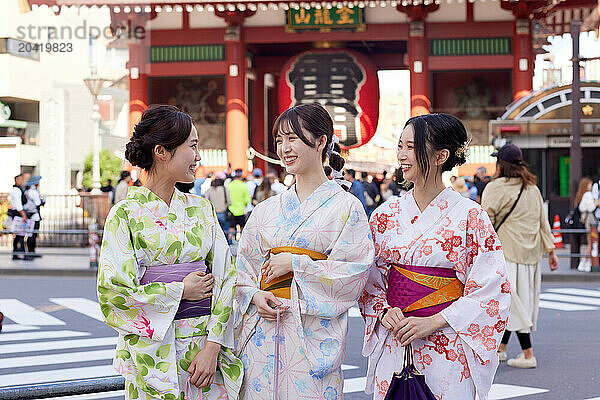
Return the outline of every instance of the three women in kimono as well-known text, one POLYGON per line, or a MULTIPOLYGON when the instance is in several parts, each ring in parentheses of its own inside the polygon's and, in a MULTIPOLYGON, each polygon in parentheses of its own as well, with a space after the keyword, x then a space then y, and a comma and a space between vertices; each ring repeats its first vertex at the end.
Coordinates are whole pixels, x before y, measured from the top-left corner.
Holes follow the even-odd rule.
POLYGON ((444 114, 431 114, 408 119, 400 138, 397 153, 404 178, 414 184, 414 188, 407 193, 389 200, 373 212, 370 222, 375 244, 375 258, 365 290, 358 303, 366 323, 363 355, 369 358, 366 391, 378 399, 384 399, 394 373, 401 370, 405 351, 412 351, 416 370, 424 374, 426 383, 437 399, 487 399, 498 362, 497 350, 506 325, 510 300, 510 287, 501 245, 486 212, 477 204, 442 184, 442 173, 465 162, 468 138, 463 124, 457 118, 444 114))
POLYGON ((243 375, 242 364, 232 351, 234 344, 232 314, 236 272, 230 250, 211 203, 199 196, 180 192, 175 187, 175 182, 193 182, 196 164, 200 161, 198 150, 198 136, 190 117, 172 106, 154 106, 144 112, 126 149, 126 157, 131 164, 148 171, 147 181, 143 187, 130 187, 126 198, 112 208, 106 220, 98 273, 98 298, 105 322, 119 332, 114 368, 126 378, 125 399, 237 399, 243 375), (194 266, 203 261, 211 273, 192 271, 177 281, 157 281, 141 284, 150 269, 168 273, 177 268, 194 266), (178 316, 184 301, 196 301, 211 297, 211 308, 178 316))
POLYGON ((334 149, 333 122, 325 109, 318 104, 303 104, 285 111, 275 122, 273 130, 278 154, 288 173, 295 175, 296 183, 288 190, 257 205, 246 225, 239 244, 237 260, 238 280, 236 292, 240 314, 237 329, 237 353, 244 365, 244 378, 240 399, 269 399, 275 396, 280 399, 341 399, 343 395, 343 380, 341 366, 344 356, 348 324, 348 312, 363 290, 374 255, 373 242, 362 203, 333 180, 327 179, 322 165, 327 155, 334 170, 340 171, 344 161, 334 149), (276 361, 276 346, 280 355, 276 361))

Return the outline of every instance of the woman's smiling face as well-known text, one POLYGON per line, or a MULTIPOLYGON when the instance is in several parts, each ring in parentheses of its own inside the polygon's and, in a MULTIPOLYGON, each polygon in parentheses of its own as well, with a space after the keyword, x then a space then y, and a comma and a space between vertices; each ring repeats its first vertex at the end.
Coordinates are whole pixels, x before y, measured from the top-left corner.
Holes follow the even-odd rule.
POLYGON ((404 129, 400 136, 397 151, 397 158, 405 180, 414 182, 417 177, 421 175, 418 170, 419 169, 414 148, 414 130, 412 125, 407 125, 404 129))
MULTIPOLYGON (((313 168, 322 168, 321 153, 326 139, 324 136, 316 140, 315 147, 311 147, 302 141, 302 139, 291 130, 291 125, 287 122, 282 123, 279 131, 275 138, 277 153, 280 159, 284 164, 287 173, 294 174, 303 174, 313 168)), ((303 129, 303 135, 307 138, 311 138, 312 134, 303 129)))
POLYGON ((166 165, 167 170, 173 177, 176 182, 180 182, 189 183, 194 181, 195 177, 195 172, 199 162, 201 159, 198 150, 198 137, 196 128, 192 125, 188 139, 176 148, 171 158, 166 165))

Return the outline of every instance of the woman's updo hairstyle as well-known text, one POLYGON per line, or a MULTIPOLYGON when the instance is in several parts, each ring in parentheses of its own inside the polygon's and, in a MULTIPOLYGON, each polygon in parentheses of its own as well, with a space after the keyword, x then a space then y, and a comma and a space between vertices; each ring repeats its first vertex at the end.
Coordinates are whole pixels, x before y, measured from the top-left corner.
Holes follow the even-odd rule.
POLYGON ((438 151, 446 148, 450 154, 447 160, 442 166, 442 172, 449 171, 455 167, 466 163, 467 154, 469 139, 465 128, 462 122, 457 118, 448 114, 439 113, 424 115, 410 118, 404 126, 412 125, 414 132, 414 146, 417 162, 423 174, 427 177, 430 171, 429 154, 432 151, 438 151))
POLYGON ((335 142, 332 146, 333 134, 333 122, 331 117, 325 108, 316 102, 311 104, 301 104, 288 109, 279 116, 273 125, 272 134, 274 138, 279 134, 294 134, 300 138, 306 145, 312 148, 316 148, 316 140, 322 136, 326 136, 327 140, 326 145, 322 153, 322 162, 329 156, 329 165, 335 170, 340 172, 343 167, 345 162, 340 153, 340 146, 335 142), (312 138, 307 138, 302 129, 303 128, 312 135, 312 138))
POLYGON ((190 116, 181 111, 176 107, 168 105, 152 105, 143 112, 141 119, 136 125, 132 136, 126 145, 125 158, 133 165, 149 171, 154 163, 154 159, 153 155, 155 146, 161 145, 174 156, 176 148, 187 140, 190 134, 192 126, 192 120, 190 116))

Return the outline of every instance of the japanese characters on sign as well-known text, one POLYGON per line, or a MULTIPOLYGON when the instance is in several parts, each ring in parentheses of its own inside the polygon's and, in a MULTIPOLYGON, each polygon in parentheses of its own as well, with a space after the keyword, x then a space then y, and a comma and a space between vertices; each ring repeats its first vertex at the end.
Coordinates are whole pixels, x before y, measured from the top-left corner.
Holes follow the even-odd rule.
POLYGON ((364 31, 366 26, 364 20, 363 9, 356 7, 352 8, 345 6, 339 8, 335 7, 331 8, 307 8, 291 9, 286 12, 286 31, 293 32, 309 30, 317 30, 322 32, 326 32, 336 30, 341 30, 364 31))

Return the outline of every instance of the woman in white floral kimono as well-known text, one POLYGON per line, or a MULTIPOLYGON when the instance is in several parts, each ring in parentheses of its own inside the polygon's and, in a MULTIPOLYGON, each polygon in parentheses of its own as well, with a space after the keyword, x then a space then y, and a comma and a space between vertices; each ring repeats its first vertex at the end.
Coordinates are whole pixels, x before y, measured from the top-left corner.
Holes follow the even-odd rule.
POLYGON ((172 106, 156 106, 145 110, 126 149, 126 157, 132 165, 141 167, 150 173, 144 187, 131 187, 126 198, 111 209, 105 225, 98 275, 98 297, 106 323, 117 330, 119 337, 113 366, 126 380, 125 399, 237 399, 243 373, 241 362, 232 352, 234 342, 232 309, 236 272, 229 248, 211 203, 199 196, 182 193, 174 188, 175 182, 192 182, 199 157, 197 147, 198 137, 190 117, 172 106), (183 267, 185 274, 175 281, 146 281, 150 270, 169 273, 183 267), (205 305, 201 312, 197 308, 184 312, 183 304, 201 304, 196 302, 210 298, 210 307, 205 305), (200 261, 210 269, 207 274, 198 266, 200 261), (193 268, 189 273, 184 268, 193 268))
POLYGON ((284 112, 275 123, 273 131, 280 159, 284 162, 287 172, 295 175, 296 183, 287 191, 264 201, 255 208, 243 232, 238 251, 238 284, 236 292, 241 320, 236 328, 236 350, 244 365, 244 381, 240 395, 241 399, 272 399, 276 393, 278 399, 341 399, 343 395, 343 379, 341 370, 347 334, 348 311, 362 292, 374 254, 373 244, 364 210, 360 201, 324 174, 322 163, 328 153, 330 166, 339 174, 344 161, 334 149, 333 124, 328 112, 318 104, 295 106, 284 112), (275 355, 278 309, 280 313, 278 379, 275 370, 275 355))
POLYGON ((465 162, 468 140, 464 125, 452 115, 434 114, 412 118, 407 122, 399 140, 398 158, 405 179, 414 183, 414 189, 399 197, 389 200, 373 212, 370 223, 376 248, 375 263, 359 304, 366 323, 363 355, 369 358, 366 393, 374 393, 374 399, 384 399, 393 375, 402 369, 405 349, 412 349, 416 368, 424 375, 426 383, 437 399, 451 400, 486 399, 498 364, 497 349, 506 324, 510 299, 509 283, 501 246, 489 218, 479 205, 450 188, 444 188, 441 173, 465 162))

